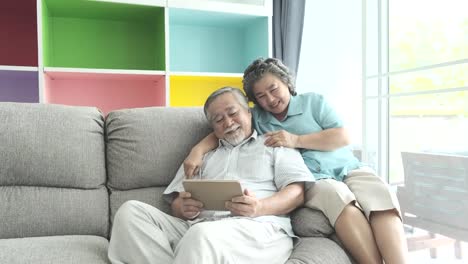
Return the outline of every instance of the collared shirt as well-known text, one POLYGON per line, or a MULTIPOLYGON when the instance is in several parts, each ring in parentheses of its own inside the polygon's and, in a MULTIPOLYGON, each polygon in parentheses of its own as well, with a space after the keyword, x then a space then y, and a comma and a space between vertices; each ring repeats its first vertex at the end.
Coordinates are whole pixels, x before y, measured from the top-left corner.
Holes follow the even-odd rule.
MULTIPOLYGON (((298 151, 290 148, 275 148, 264 146, 264 136, 258 136, 255 130, 251 136, 238 145, 233 146, 224 140, 220 140, 218 148, 206 154, 204 160, 200 173, 194 179, 222 179, 239 180, 243 189, 249 189, 258 199, 269 197, 273 195, 288 185, 295 182, 313 182, 314 178, 308 169, 298 151)), ((270 215, 251 218, 256 221, 265 222, 270 222, 278 225, 291 236, 294 236, 289 217, 285 215, 275 216, 270 215)), ((184 190, 182 183, 184 176, 183 166, 180 167, 174 179, 164 192, 165 199, 170 201, 171 195, 175 192, 180 192, 184 190)), ((212 211, 204 210, 194 222, 203 221, 218 220, 229 217, 232 217, 229 211, 212 211)))
MULTIPOLYGON (((273 115, 257 106, 254 107, 253 111, 254 126, 260 135, 270 131, 285 130, 294 134, 301 135, 319 132, 326 129, 343 127, 343 123, 334 110, 324 99, 323 96, 315 93, 306 93, 291 97, 286 117, 281 121, 277 120, 273 115)), ((361 166, 360 162, 355 158, 349 147, 344 147, 331 151, 324 151, 305 149, 299 149, 307 166, 314 175, 316 179, 331 178, 342 181, 345 175, 351 170, 357 169, 361 166)))

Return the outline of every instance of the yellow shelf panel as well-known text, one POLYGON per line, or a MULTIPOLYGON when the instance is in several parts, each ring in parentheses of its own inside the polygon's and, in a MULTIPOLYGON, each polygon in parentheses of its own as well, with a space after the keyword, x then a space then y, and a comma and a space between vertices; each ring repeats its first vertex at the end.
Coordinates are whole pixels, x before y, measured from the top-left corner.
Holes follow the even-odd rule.
POLYGON ((230 86, 242 89, 242 77, 197 76, 170 76, 170 106, 178 107, 195 106, 203 106, 203 105, 207 98, 211 93, 219 88, 226 86, 230 86))

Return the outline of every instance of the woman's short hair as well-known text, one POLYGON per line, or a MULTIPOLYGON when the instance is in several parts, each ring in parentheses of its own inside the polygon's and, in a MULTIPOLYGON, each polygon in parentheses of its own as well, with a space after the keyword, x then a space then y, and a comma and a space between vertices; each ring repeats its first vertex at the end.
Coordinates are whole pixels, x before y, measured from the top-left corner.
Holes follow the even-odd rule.
POLYGON ((278 78, 286 85, 287 85, 289 90, 292 95, 296 95, 295 87, 294 83, 294 79, 288 68, 278 59, 274 58, 258 58, 249 65, 244 72, 243 79, 243 87, 244 91, 247 95, 248 99, 256 104, 257 102, 254 95, 253 88, 256 82, 260 80, 266 73, 270 73, 278 78))
POLYGON ((204 105, 204 111, 206 119, 211 122, 211 120, 209 114, 207 110, 208 108, 215 99, 219 96, 225 93, 229 93, 233 94, 236 99, 242 107, 246 109, 248 111, 250 111, 247 98, 246 97, 242 92, 240 89, 228 86, 220 88, 212 93, 207 99, 204 105))

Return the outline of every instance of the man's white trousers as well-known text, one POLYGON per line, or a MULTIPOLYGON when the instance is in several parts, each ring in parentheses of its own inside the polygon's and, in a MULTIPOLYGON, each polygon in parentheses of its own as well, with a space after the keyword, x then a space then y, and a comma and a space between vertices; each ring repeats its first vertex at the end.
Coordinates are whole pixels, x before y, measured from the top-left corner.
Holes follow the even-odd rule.
POLYGON ((114 219, 108 255, 112 263, 117 264, 169 263, 192 264, 253 263, 260 264, 285 263, 291 254, 293 246, 292 238, 278 227, 269 223, 263 223, 244 218, 229 218, 216 221, 201 222, 192 225, 188 222, 164 213, 158 209, 142 202, 134 201, 128 201, 119 208, 114 219))

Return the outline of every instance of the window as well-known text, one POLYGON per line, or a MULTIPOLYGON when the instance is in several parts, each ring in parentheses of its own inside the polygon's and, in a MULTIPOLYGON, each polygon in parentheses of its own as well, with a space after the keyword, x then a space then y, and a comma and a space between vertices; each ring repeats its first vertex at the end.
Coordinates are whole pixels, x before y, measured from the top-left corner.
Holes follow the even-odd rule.
POLYGON ((413 0, 411 1, 397 0, 386 1, 372 0, 366 2, 366 23, 365 46, 366 50, 365 81, 365 106, 366 110, 365 143, 367 157, 373 166, 393 184, 403 183, 404 179, 400 153, 403 151, 441 153, 461 155, 468 155, 468 89, 468 14, 468 2, 464 0, 434 1, 413 0))
MULTIPOLYGON (((402 207, 409 211, 405 220, 410 230, 417 231, 407 233, 411 236, 421 231, 429 232, 433 239, 440 235, 456 240, 445 240, 451 248, 449 255, 434 257, 442 261, 436 263, 445 263, 449 257, 460 261, 460 251, 467 245, 456 241, 468 241, 468 229, 464 223, 468 223, 468 214, 464 213, 468 208, 468 180, 468 17, 468 0, 448 0, 444 1, 430 0, 370 0, 363 2, 363 62, 363 105, 365 115, 363 129, 363 159, 373 167, 392 185, 396 187, 402 207), (420 217, 427 212, 427 217, 420 217)), ((428 263, 423 260, 416 258, 419 263, 428 263)), ((415 248, 410 242, 410 250, 415 248)))

